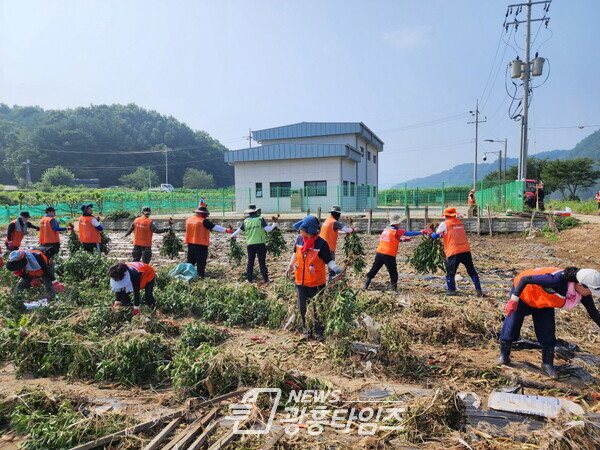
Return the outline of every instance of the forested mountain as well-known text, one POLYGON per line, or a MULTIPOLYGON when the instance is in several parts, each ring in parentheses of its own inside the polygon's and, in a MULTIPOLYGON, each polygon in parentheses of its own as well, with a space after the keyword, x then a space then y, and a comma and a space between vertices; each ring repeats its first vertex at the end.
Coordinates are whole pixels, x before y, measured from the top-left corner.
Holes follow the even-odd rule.
MULTIPOLYGON (((473 176, 473 163, 465 163, 454 167, 445 171, 425 177, 408 180, 407 182, 408 187, 439 187, 443 181, 446 186, 462 186, 472 184, 473 176)), ((580 158, 591 158, 600 163, 600 129, 581 140, 572 150, 554 150, 535 154, 529 156, 534 156, 539 159, 547 158, 551 160, 558 159, 564 160, 580 158)), ((487 174, 497 170, 498 166, 496 161, 489 163, 482 163, 478 164, 478 179, 484 178, 487 174)), ((518 165, 518 158, 508 158, 507 164, 507 168, 518 165)), ((404 183, 400 183, 393 188, 404 187, 404 183)))
POLYGON ((169 183, 181 187, 184 170, 191 167, 203 170, 214 176, 215 184, 220 187, 233 185, 233 168, 223 162, 223 152, 228 150, 204 131, 195 131, 175 118, 144 109, 134 104, 124 105, 96 105, 63 110, 44 110, 38 107, 11 107, 0 103, 0 184, 14 184, 24 178, 24 164, 28 150, 31 163, 31 174, 33 183, 39 181, 42 172, 49 167, 60 165, 72 171, 77 178, 99 178, 102 186, 118 185, 120 176, 133 172, 138 167, 152 167, 164 181, 165 169, 165 152, 161 151, 142 153, 147 150, 168 148, 169 183))

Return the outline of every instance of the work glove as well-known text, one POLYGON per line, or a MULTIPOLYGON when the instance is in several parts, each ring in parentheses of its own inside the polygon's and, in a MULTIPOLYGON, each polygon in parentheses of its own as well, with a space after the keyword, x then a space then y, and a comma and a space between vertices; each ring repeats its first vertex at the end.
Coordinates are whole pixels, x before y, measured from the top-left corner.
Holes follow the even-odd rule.
POLYGON ((40 280, 36 278, 35 278, 30 281, 30 286, 33 288, 37 288, 41 286, 41 284, 42 284, 40 280))
POLYGON ((400 240, 402 242, 407 242, 411 240, 412 238, 413 237, 406 236, 405 237, 401 237, 400 240))
POLYGON ((336 262, 332 260, 327 264, 328 268, 332 271, 337 275, 342 273, 344 271, 335 263, 336 262))
POLYGON ((4 262, 2 257, 0 257, 0 268, 4 266, 4 262))
POLYGON ((74 231, 74 227, 73 226, 69 226, 68 228, 67 226, 67 230, 70 231, 74 231))
POLYGON ((231 228, 228 228, 225 230, 227 234, 231 234, 235 231, 231 228))
POLYGON ((119 308, 121 306, 121 302, 119 301, 115 301, 113 304, 113 308, 119 308))
POLYGON ((294 267, 290 265, 286 271, 285 275, 286 279, 290 279, 293 275, 294 271, 294 267))
POLYGON ((425 235, 429 235, 433 233, 434 232, 430 229, 425 229, 421 230, 422 234, 425 235))
POLYGON ((52 286, 54 287, 55 291, 59 293, 64 291, 66 289, 65 285, 56 280, 52 282, 52 286))
POLYGON ((517 309, 518 305, 518 301, 516 301, 512 300, 512 296, 511 299, 506 303, 505 308, 505 314, 507 318, 511 316, 517 309))
POLYGON ((351 233, 357 232, 356 231, 356 229, 354 227, 350 227, 351 229, 351 233))
POLYGON ((136 316, 140 314, 140 310, 139 306, 134 306, 133 309, 133 316, 136 316))

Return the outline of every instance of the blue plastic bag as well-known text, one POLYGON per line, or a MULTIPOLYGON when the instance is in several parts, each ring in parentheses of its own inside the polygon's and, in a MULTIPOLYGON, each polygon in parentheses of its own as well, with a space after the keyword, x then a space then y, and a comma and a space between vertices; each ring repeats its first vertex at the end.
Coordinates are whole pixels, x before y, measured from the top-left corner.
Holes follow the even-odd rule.
POLYGON ((173 277, 173 278, 189 282, 193 280, 197 277, 197 272, 195 268, 192 264, 188 263, 180 263, 173 269, 169 272, 169 276, 173 277))

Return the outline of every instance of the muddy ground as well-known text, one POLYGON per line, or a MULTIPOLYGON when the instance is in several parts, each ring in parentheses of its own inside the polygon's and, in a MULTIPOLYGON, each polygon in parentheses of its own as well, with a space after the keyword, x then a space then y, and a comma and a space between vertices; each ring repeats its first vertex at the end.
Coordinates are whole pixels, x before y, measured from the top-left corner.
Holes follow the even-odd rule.
MULTIPOLYGON (((514 364, 498 368, 495 363, 498 353, 497 336, 502 325, 503 311, 511 278, 520 271, 535 267, 563 267, 570 266, 599 268, 600 250, 600 224, 593 223, 561 232, 559 236, 527 238, 521 235, 469 236, 473 257, 483 283, 485 298, 477 298, 463 267, 459 268, 458 297, 446 297, 443 273, 428 276, 416 274, 406 260, 421 238, 401 244, 398 256, 399 292, 389 291, 389 278, 384 267, 364 294, 374 307, 371 315, 379 322, 405 324, 415 338, 409 342, 411 351, 428 365, 426 374, 396 377, 382 361, 357 354, 344 358, 332 358, 324 343, 304 339, 298 332, 260 328, 232 328, 230 338, 222 345, 232 351, 252 355, 286 371, 297 371, 341 391, 345 401, 365 400, 372 392, 383 391, 388 395, 418 397, 438 388, 447 387, 459 392, 471 392, 480 397, 484 408, 488 394, 495 390, 518 384, 533 385, 539 382, 539 388, 525 387, 521 392, 532 395, 547 395, 573 399, 591 413, 600 412, 598 401, 600 366, 577 361, 595 379, 585 380, 564 373, 558 382, 550 380, 539 370, 541 355, 537 349, 518 350, 513 353, 514 364)), ((67 380, 62 378, 16 378, 14 366, 7 360, 0 368, 0 393, 10 395, 24 387, 39 384, 47 388, 86 396, 100 408, 118 410, 142 421, 179 408, 167 386, 159 390, 131 388, 115 385, 67 380)), ((521 447, 523 441, 545 424, 500 427, 484 424, 467 426, 463 433, 431 439, 414 446, 467 448, 460 440, 474 448, 521 447)), ((600 356, 600 329, 588 317, 583 306, 572 310, 557 311, 557 336, 578 346, 581 352, 600 356)), ((352 433, 325 433, 320 436, 299 435, 281 438, 280 445, 299 448, 321 448, 397 446, 402 440, 387 440, 380 433, 367 439, 352 433)), ((227 243, 225 234, 213 233, 207 276, 222 279, 224 283, 239 283, 246 265, 233 266, 226 260, 227 243)), ((352 289, 360 289, 373 258, 378 236, 361 235, 367 250, 367 268, 360 277, 347 273, 352 289)), ((119 233, 109 233, 112 240, 110 256, 126 262, 131 250, 131 240, 119 233)), ((269 268, 272 280, 283 279, 290 254, 277 258, 269 258, 269 268)), ((0 449, 14 448, 23 438, 5 432, 0 441, 0 449)), ((535 339, 532 321, 528 317, 523 326, 522 337, 535 339)), ((173 266, 177 261, 163 259, 155 249, 153 266, 173 266)), ((241 440, 247 448, 258 448, 265 442, 250 438, 241 440)), ((286 237, 291 249, 295 236, 289 233, 286 237)), ((296 302, 292 295, 288 300, 292 313, 296 302)), ((556 365, 568 363, 557 356, 556 365)), ((35 239, 32 235, 25 244, 33 244, 35 239)), ((158 246, 162 238, 155 235, 155 241, 158 246)))

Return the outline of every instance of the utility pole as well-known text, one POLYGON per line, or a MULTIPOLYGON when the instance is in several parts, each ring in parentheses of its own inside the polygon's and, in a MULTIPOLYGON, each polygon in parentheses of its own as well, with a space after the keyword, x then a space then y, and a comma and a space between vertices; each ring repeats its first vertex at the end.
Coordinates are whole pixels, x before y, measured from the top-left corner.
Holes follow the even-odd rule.
POLYGON ((515 10, 515 20, 509 23, 505 19, 504 27, 507 32, 509 26, 515 26, 515 33, 520 23, 525 23, 526 28, 525 37, 525 50, 524 61, 520 61, 518 58, 511 63, 511 78, 521 78, 523 81, 523 92, 521 122, 521 135, 519 161, 518 176, 518 180, 524 181, 527 177, 528 137, 528 114, 531 76, 541 76, 544 58, 538 57, 537 52, 533 61, 531 61, 531 22, 543 21, 547 28, 550 18, 545 16, 549 9, 552 0, 547 0, 537 1, 527 0, 527 3, 514 4, 508 6, 507 17, 515 10), (532 11, 532 6, 543 4, 544 17, 535 19, 531 18, 532 11), (526 9, 526 19, 522 21, 516 19, 524 6, 526 9))
POLYGON ((474 111, 469 111, 475 118, 475 120, 471 122, 468 122, 468 124, 475 124, 475 137, 474 158, 474 162, 473 189, 477 191, 477 169, 478 147, 478 124, 486 122, 485 119, 481 121, 479 120, 478 99, 476 102, 476 107, 474 111))
POLYGON ((168 184, 168 147, 165 147, 165 184, 168 184))
POLYGON ((27 143, 26 148, 26 159, 25 163, 26 169, 25 180, 26 188, 30 187, 32 183, 30 169, 29 147, 27 143))
POLYGON ((252 148, 252 132, 250 128, 249 127, 249 131, 248 136, 244 137, 249 141, 249 148, 252 148))

